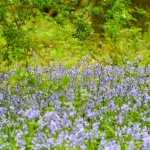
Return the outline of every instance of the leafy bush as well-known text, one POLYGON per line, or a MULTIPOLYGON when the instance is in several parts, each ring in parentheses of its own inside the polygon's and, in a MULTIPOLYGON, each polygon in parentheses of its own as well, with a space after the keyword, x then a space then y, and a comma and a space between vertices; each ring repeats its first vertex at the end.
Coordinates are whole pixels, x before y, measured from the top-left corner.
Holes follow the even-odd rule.
MULTIPOLYGON (((53 0, 49 1, 45 0, 35 1, 28 0, 24 1, 8 0, 1 0, 0 5, 0 41, 1 47, 0 56, 1 54, 0 61, 8 61, 5 66, 11 65, 13 62, 24 61, 27 67, 29 62, 32 52, 38 49, 38 55, 42 54, 44 58, 46 54, 51 56, 48 57, 54 57, 51 59, 56 59, 55 57, 50 55, 50 53, 45 54, 46 49, 48 47, 49 51, 62 55, 64 58, 63 52, 60 47, 57 50, 57 46, 52 49, 50 46, 51 44, 51 39, 54 42, 58 40, 57 35, 59 35, 61 39, 61 42, 65 42, 66 44, 71 45, 66 51, 68 52, 73 51, 72 53, 76 53, 77 49, 79 54, 83 55, 92 48, 92 50, 97 52, 97 55, 102 55, 104 59, 106 53, 109 53, 111 58, 115 61, 113 62, 118 64, 121 60, 127 53, 130 57, 132 53, 147 53, 149 46, 149 42, 145 42, 148 38, 144 39, 144 35, 141 34, 142 28, 137 28, 133 22, 136 21, 136 17, 133 14, 137 12, 139 14, 148 16, 149 13, 138 7, 134 8, 130 0, 126 1, 115 0, 113 1, 108 0, 90 1, 80 1, 76 0, 68 1, 59 1, 53 0), (99 44, 101 39, 99 38, 93 42, 92 37, 96 38, 97 34, 104 35, 102 44, 102 48, 105 44, 109 46, 105 48, 106 52, 101 48, 99 53, 99 44), (43 20, 43 26, 46 32, 41 38, 42 29, 39 25, 42 21, 43 20), (63 34, 56 29, 56 25, 64 31, 63 34), (54 33, 58 33, 54 36, 49 39, 49 35, 54 33), (73 44, 75 42, 70 42, 70 38, 77 43, 73 44), (52 15, 54 11, 57 15, 52 15), (77 38, 76 42, 73 38, 77 38), (117 58, 119 62, 115 62, 117 58), (68 39, 67 44, 66 42, 66 38, 68 39), (53 24, 47 26, 46 24, 53 24), (44 43, 48 46, 46 48, 44 43), (85 49, 85 43, 87 44, 85 49), (40 48, 39 45, 43 45, 40 48), (141 45, 143 49, 141 51, 141 45), (94 28, 96 25, 97 29, 94 28), (102 32, 97 32, 100 30, 102 32), (55 51, 59 51, 58 53, 55 51), (50 31, 49 26, 51 29, 50 31)), ((148 30, 148 20, 147 22, 147 32, 148 30)), ((144 56, 144 60, 148 59, 144 56)), ((102 60, 101 56, 99 60, 102 60)))

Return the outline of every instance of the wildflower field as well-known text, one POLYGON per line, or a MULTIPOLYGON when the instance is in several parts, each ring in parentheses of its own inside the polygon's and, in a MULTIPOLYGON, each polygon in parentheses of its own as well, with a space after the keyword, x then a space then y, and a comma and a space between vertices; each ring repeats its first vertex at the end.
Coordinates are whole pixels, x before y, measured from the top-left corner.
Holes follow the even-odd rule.
POLYGON ((150 150, 150 98, 149 94, 150 84, 150 65, 145 66, 137 66, 139 59, 137 59, 132 63, 126 61, 124 67, 118 67, 111 65, 103 66, 99 63, 92 66, 87 64, 86 59, 80 62, 77 67, 73 67, 69 69, 65 68, 63 63, 57 65, 53 63, 48 68, 40 68, 39 66, 24 68, 17 68, 8 73, 0 74, 0 134, 0 149, 5 150, 25 150, 29 149, 38 150, 86 150, 132 150, 136 149, 143 150, 150 150))
POLYGON ((150 150, 150 0, 36 0, 0 0, 0 150, 150 150))

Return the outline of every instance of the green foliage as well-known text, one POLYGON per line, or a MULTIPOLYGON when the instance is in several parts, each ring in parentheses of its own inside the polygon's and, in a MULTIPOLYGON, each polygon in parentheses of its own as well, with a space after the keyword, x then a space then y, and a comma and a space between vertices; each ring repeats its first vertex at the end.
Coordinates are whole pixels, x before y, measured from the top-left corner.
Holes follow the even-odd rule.
POLYGON ((30 41, 32 36, 30 34, 29 29, 25 27, 26 23, 30 20, 32 14, 30 9, 29 8, 29 1, 23 2, 25 1, 18 1, 14 0, 12 1, 8 0, 6 1, 2 0, 0 3, 0 8, 1 20, 0 19, 1 26, 0 24, 1 30, 1 36, 4 38, 5 42, 1 53, 3 56, 4 61, 6 59, 10 61, 11 62, 15 60, 20 60, 25 58, 27 54, 28 49, 32 46, 31 45, 30 41))
MULTIPOLYGON (((41 54, 45 55, 45 43, 49 46, 50 56, 54 61, 58 57, 62 59, 64 56, 64 47, 60 48, 63 42, 65 42, 67 54, 72 50, 73 56, 79 48, 78 53, 82 55, 86 53, 92 49, 96 56, 92 57, 101 60, 105 58, 106 60, 110 58, 113 60, 118 60, 118 62, 112 62, 117 65, 125 55, 131 56, 131 53, 144 53, 140 51, 143 41, 145 46, 143 51, 147 52, 149 48, 149 42, 145 42, 148 38, 140 32, 144 30, 141 28, 137 28, 133 23, 138 21, 133 14, 137 14, 145 16, 149 15, 147 11, 141 8, 135 7, 132 6, 133 1, 129 0, 125 1, 119 0, 102 0, 84 1, 74 0, 68 1, 50 0, 52 1, 44 0, 37 1, 33 0, 28 0, 24 1, 18 0, 1 0, 0 5, 0 45, 1 43, 0 60, 3 61, 7 61, 6 65, 10 65, 14 62, 19 61, 26 61, 26 66, 32 55, 32 52, 38 50, 38 55, 41 54), (47 31, 41 37, 40 35, 42 32, 42 28, 38 25, 42 19, 45 24, 43 26, 47 31), (96 39, 96 35, 97 34, 103 35, 103 41, 101 46, 100 52, 98 51, 100 38, 96 39), (96 30, 94 31, 93 25, 97 25, 99 29, 102 28, 102 33, 98 33, 96 30), (106 45, 110 48, 106 48, 108 52, 102 52, 103 45, 106 45), (50 46, 52 39, 56 46, 51 50, 50 46), (52 29, 48 29, 48 27, 46 24, 50 24, 52 29), (36 42, 36 38, 40 39, 40 42, 36 42), (95 16, 96 21, 91 19, 95 16), (92 36, 95 38, 94 43, 93 42, 92 36), (58 37, 62 39, 58 42, 58 37), (79 51, 81 48, 84 52, 79 51), (77 37, 77 40, 72 39, 77 37), (38 33, 37 37, 34 36, 38 33), (59 26, 57 28, 53 26, 59 26), (55 36, 50 34, 56 34, 55 36), (76 44, 73 44, 75 40, 76 44), (67 45, 71 45, 69 48, 67 45), (38 45, 43 46, 42 48, 38 45), (62 32, 61 34, 60 29, 62 32)), ((145 57, 145 54, 142 55, 145 57)), ((148 27, 148 20, 147 25, 148 27)))

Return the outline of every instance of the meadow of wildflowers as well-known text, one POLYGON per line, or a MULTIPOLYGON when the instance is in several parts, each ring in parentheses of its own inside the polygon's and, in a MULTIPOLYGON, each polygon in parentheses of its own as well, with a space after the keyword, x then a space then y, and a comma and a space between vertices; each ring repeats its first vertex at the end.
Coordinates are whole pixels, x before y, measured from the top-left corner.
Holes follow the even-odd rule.
POLYGON ((81 150, 146 150, 150 150, 150 65, 145 66, 138 66, 138 62, 128 63, 121 67, 113 66, 114 65, 100 66, 102 64, 88 65, 84 61, 81 65, 67 69, 63 64, 57 65, 54 63, 50 66, 46 68, 40 68, 39 66, 24 68, 17 68, 9 73, 0 73, 0 148, 2 150, 81 150))

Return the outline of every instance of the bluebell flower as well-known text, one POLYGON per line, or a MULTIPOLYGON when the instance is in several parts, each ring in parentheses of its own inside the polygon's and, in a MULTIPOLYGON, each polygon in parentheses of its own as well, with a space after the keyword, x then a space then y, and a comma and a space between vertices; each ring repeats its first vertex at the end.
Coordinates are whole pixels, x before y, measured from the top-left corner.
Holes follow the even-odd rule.
POLYGON ((19 130, 18 129, 15 139, 17 141, 24 135, 23 131, 19 130))
POLYGON ((3 94, 0 94, 0 100, 1 100, 5 99, 3 98, 3 94))
POLYGON ((121 149, 120 145, 114 143, 110 141, 109 143, 104 145, 104 150, 121 150, 121 149))
POLYGON ((33 72, 32 68, 29 66, 27 68, 28 72, 32 74, 33 72))
POLYGON ((92 128, 94 131, 98 131, 99 127, 100 122, 99 124, 99 122, 95 122, 94 124, 93 122, 92 128))
POLYGON ((83 144, 80 146, 81 150, 86 150, 87 149, 85 144, 83 144))
POLYGON ((134 150, 134 141, 131 140, 128 144, 128 150, 134 150))
POLYGON ((147 75, 148 74, 150 74, 150 66, 149 64, 146 68, 147 75))
POLYGON ((24 112, 24 116, 28 117, 28 119, 32 120, 36 117, 39 117, 40 113, 40 111, 38 110, 29 109, 24 112))
POLYGON ((25 150, 26 149, 25 146, 26 143, 24 139, 20 139, 18 140, 17 140, 16 144, 19 148, 20 147, 21 150, 25 150))
POLYGON ((150 136, 146 136, 148 137, 143 138, 143 142, 144 140, 143 145, 143 150, 149 150, 150 148, 150 136))
POLYGON ((123 123, 122 122, 123 117, 121 116, 123 115, 119 114, 116 119, 116 123, 119 124, 123 123))
POLYGON ((133 87, 130 92, 129 95, 134 96, 132 97, 136 97, 138 94, 138 90, 134 87, 133 87))
POLYGON ((126 132, 128 135, 132 135, 132 133, 133 133, 131 128, 128 128, 126 132))

